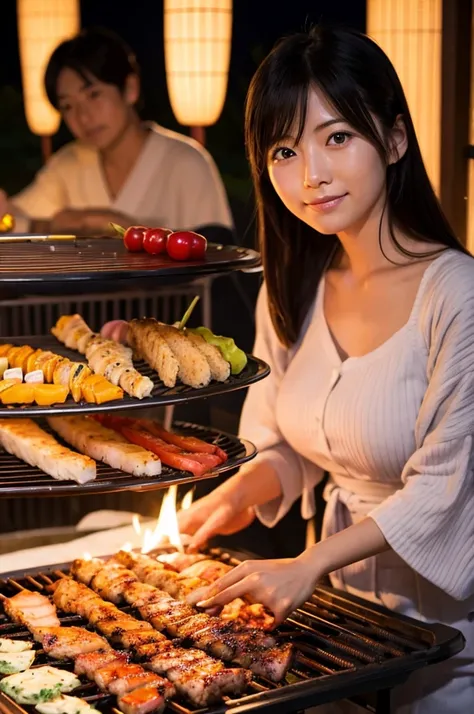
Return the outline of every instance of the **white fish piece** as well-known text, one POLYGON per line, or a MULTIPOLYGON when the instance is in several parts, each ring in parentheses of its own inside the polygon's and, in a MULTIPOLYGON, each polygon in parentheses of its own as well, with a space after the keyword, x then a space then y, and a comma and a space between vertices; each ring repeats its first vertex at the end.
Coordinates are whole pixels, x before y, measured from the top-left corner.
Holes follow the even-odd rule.
POLYGON ((43 370, 34 370, 34 371, 27 373, 24 378, 25 383, 40 384, 44 384, 44 375, 43 370))
POLYGON ((36 652, 31 650, 30 651, 26 651, 7 654, 8 653, 0 653, 0 674, 11 674, 25 671, 30 668, 34 661, 36 652))
POLYGON ((139 477, 149 477, 161 475, 161 461, 155 454, 126 440, 123 436, 114 431, 103 426, 93 419, 83 416, 69 416, 67 417, 49 417, 47 421, 53 430, 76 449, 97 461, 101 461, 114 468, 139 477))
POLYGON ((0 443, 6 451, 31 465, 37 467, 57 480, 73 480, 80 484, 86 483, 96 478, 96 464, 91 458, 74 452, 58 443, 54 437, 43 430, 40 426, 30 419, 0 419, 0 443))
POLYGON ((36 707, 37 711, 41 714, 97 714, 97 709, 92 706, 83 699, 66 695, 61 695, 55 699, 37 704, 36 707))
POLYGON ((17 380, 20 382, 24 381, 23 380, 23 372, 22 368, 17 367, 15 368, 10 368, 5 370, 3 374, 3 379, 7 380, 8 379, 13 379, 17 380))
POLYGON ((15 640, 7 638, 0 638, 0 653, 16 653, 31 650, 33 646, 33 643, 27 641, 19 640, 15 640))

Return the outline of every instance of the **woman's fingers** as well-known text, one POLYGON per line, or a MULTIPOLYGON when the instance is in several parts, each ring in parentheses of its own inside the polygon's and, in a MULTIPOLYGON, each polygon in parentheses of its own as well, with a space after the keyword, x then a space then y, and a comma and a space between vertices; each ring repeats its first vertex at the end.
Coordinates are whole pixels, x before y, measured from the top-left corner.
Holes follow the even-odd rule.
POLYGON ((217 599, 221 594, 228 593, 229 589, 244 582, 252 573, 255 561, 245 561, 234 568, 217 580, 209 587, 207 598, 197 604, 201 607, 206 607, 222 604, 226 604, 229 600, 221 598, 217 599))
MULTIPOLYGON (((251 580, 251 576, 247 576, 235 583, 221 590, 216 594, 209 597, 205 600, 197 603, 198 608, 207 609, 217 606, 222 606, 235 599, 247 595, 252 595, 252 589, 254 584, 251 580)), ((252 599, 256 599, 253 596, 252 599)))

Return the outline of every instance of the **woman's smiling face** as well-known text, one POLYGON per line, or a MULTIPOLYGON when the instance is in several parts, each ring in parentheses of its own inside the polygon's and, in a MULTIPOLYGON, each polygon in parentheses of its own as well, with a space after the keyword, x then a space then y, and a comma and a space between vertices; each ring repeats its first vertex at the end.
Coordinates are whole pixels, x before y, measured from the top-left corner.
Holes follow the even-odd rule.
POLYGON ((380 212, 385 197, 386 185, 386 165, 376 148, 366 139, 354 130, 329 104, 322 93, 315 88, 308 91, 307 112, 303 131, 300 140, 296 145, 296 128, 293 135, 284 138, 268 152, 268 172, 274 189, 286 207, 296 216, 322 234, 336 234, 358 230, 374 212, 380 212))

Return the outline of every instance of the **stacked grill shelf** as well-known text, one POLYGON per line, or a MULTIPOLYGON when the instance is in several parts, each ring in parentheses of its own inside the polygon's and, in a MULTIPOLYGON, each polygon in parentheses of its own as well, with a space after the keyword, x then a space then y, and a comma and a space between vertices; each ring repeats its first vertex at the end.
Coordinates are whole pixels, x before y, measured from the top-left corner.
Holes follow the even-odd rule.
MULTIPOLYGON (((0 242, 0 293, 54 294, 79 293, 84 290, 103 291, 136 288, 138 280, 141 287, 191 282, 211 276, 224 275, 236 270, 252 270, 260 268, 260 256, 254 250, 209 242, 205 260, 198 262, 175 262, 165 256, 153 256, 146 253, 128 253, 120 239, 94 239, 78 238, 72 241, 18 242, 0 242)), ((150 491, 213 477, 238 467, 255 455, 257 449, 249 442, 215 429, 180 423, 173 426, 182 434, 197 437, 220 446, 228 455, 228 460, 199 479, 188 473, 163 466, 161 476, 152 478, 134 477, 99 463, 96 479, 84 485, 56 480, 4 452, 0 452, 0 498, 72 496, 127 491, 150 491)), ((0 418, 27 417, 39 418, 52 415, 65 415, 126 412, 138 417, 137 410, 177 405, 245 388, 267 376, 270 370, 263 361, 249 355, 247 367, 238 375, 232 376, 224 383, 211 382, 206 388, 194 389, 179 383, 173 388, 166 388, 155 373, 145 362, 136 362, 135 366, 140 373, 152 379, 154 388, 150 396, 141 400, 124 395, 123 399, 102 404, 75 403, 70 395, 65 403, 48 407, 29 405, 17 407, 0 407, 0 418)), ((76 361, 85 359, 76 352, 67 349, 51 335, 14 337, 2 336, 1 343, 23 344, 57 353, 76 361)))

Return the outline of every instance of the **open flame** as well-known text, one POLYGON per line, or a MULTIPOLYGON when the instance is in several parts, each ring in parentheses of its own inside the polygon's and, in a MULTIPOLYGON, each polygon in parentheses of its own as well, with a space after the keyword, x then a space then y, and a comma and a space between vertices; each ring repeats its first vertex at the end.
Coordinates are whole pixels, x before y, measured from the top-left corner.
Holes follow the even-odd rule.
MULTIPOLYGON (((174 546, 178 551, 183 552, 183 545, 181 535, 178 527, 176 501, 177 495, 177 485, 172 485, 164 495, 159 515, 156 524, 154 528, 146 528, 142 535, 142 527, 139 517, 135 515, 132 522, 134 529, 138 536, 142 536, 142 547, 141 552, 145 554, 158 547, 165 544, 174 546)), ((181 509, 188 509, 192 503, 193 494, 191 489, 184 497, 181 504, 181 509)))

